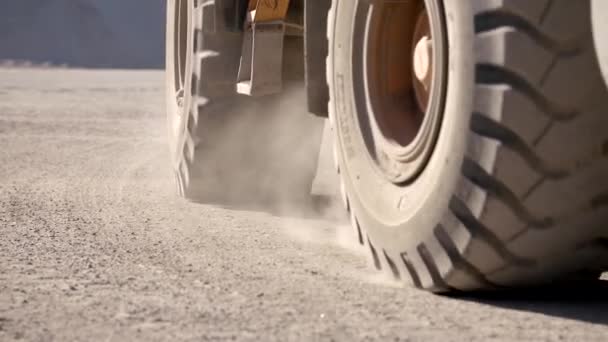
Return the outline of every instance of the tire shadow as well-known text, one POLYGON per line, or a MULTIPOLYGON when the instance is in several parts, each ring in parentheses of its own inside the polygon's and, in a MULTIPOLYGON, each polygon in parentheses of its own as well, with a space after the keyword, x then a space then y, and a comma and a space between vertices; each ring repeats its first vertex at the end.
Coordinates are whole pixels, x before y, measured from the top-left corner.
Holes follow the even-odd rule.
POLYGON ((477 293, 456 295, 455 299, 464 300, 506 309, 531 312, 557 317, 581 321, 596 324, 608 325, 608 280, 597 280, 563 284, 555 284, 526 289, 517 289, 505 291, 477 293))

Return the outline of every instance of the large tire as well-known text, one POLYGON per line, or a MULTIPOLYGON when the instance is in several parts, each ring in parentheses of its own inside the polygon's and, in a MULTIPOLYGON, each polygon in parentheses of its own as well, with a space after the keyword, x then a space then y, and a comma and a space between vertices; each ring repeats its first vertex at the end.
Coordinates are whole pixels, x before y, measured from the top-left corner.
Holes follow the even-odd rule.
POLYGON ((608 135, 607 94, 593 48, 589 0, 526 1, 522 0, 426 1, 426 8, 435 7, 437 18, 443 18, 447 55, 441 119, 433 149, 422 171, 409 181, 400 183, 389 181, 375 166, 365 139, 362 120, 369 120, 368 93, 359 92, 359 67, 366 51, 367 27, 374 10, 380 10, 381 2, 334 0, 329 14, 328 37, 330 42, 328 62, 329 106, 344 199, 360 242, 369 248, 374 265, 420 288, 435 291, 489 289, 549 282, 573 273, 608 270, 608 135))
MULTIPOLYGON (((281 95, 256 98, 236 95, 235 88, 242 45, 242 33, 225 22, 229 7, 237 2, 217 0, 213 1, 169 0, 167 10, 167 103, 170 149, 179 194, 191 200, 247 209, 265 209, 273 211, 298 208, 311 203, 309 194, 316 167, 323 122, 306 113, 302 60, 294 60, 295 53, 285 55, 289 78, 285 80, 285 89, 281 95)), ((284 43, 289 52, 302 50, 302 39, 290 39, 284 43)))

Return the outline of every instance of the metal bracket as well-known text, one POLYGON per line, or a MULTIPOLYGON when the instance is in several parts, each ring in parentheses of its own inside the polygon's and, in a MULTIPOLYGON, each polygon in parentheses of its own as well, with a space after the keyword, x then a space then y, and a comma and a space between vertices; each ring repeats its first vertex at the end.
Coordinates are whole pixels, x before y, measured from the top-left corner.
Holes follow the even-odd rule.
POLYGON ((329 89, 327 83, 326 62, 326 58, 328 54, 327 27, 327 13, 331 6, 331 0, 306 0, 305 5, 305 53, 304 53, 306 73, 307 100, 309 112, 321 117, 328 117, 329 89))
POLYGON ((280 92, 282 88, 283 43, 285 32, 285 24, 281 21, 273 21, 271 22, 250 22, 244 34, 242 53, 237 80, 237 93, 252 96, 260 96, 272 94, 280 92))
POLYGON ((283 44, 285 33, 285 27, 284 20, 287 14, 289 6, 289 0, 250 0, 246 21, 244 26, 245 30, 243 40, 242 52, 237 79, 237 93, 252 96, 262 96, 281 92, 282 86, 283 44))

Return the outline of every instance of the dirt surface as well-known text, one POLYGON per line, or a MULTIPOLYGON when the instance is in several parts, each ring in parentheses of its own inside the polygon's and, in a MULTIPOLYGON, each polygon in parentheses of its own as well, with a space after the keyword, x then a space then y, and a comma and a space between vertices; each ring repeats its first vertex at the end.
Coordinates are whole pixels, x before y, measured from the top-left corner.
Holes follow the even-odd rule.
POLYGON ((489 295, 444 297, 398 286, 369 270, 362 254, 351 246, 350 230, 329 221, 279 217, 263 213, 237 211, 187 203, 175 197, 173 179, 168 166, 161 72, 88 71, 0 69, 0 341, 25 340, 41 341, 212 340, 351 340, 370 339, 416 341, 606 341, 608 334, 608 287, 604 281, 564 289, 554 288, 489 295))

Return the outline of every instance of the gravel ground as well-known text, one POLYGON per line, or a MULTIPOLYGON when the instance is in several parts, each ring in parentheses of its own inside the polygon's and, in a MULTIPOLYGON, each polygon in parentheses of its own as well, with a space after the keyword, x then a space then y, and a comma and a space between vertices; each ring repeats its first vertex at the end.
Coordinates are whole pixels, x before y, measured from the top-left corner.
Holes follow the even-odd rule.
POLYGON ((25 340, 41 341, 212 340, 303 340, 504 341, 606 341, 608 337, 608 282, 565 288, 553 288, 471 297, 449 297, 433 295, 394 284, 369 269, 361 252, 352 247, 349 229, 324 220, 290 218, 188 203, 175 197, 173 179, 169 169, 164 125, 163 76, 161 72, 0 69, 0 341, 25 340))

